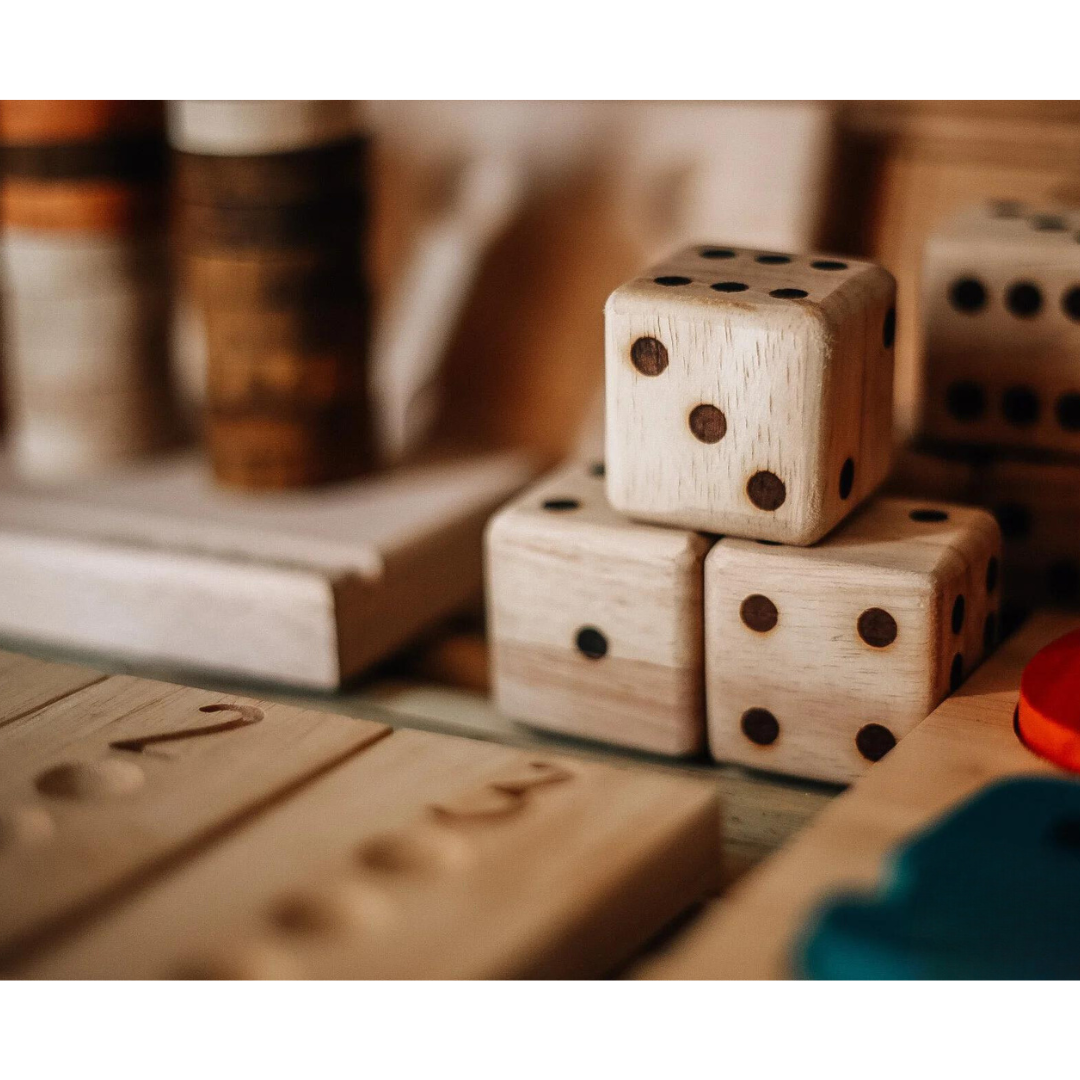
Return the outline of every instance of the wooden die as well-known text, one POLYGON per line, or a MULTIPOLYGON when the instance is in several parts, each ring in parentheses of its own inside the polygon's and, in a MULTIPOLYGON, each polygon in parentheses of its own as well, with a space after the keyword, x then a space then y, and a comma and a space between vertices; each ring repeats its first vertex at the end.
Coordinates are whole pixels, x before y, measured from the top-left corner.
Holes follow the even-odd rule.
POLYGON ((882 483, 891 467, 895 282, 889 273, 870 263, 806 255, 786 255, 701 245, 687 249, 613 292, 606 305, 607 492, 612 506, 636 519, 799 545, 815 543, 882 483))
POLYGON ((917 395, 917 429, 921 439, 963 443, 1080 451, 1080 272, 1080 212, 1057 209, 1037 211, 1010 201, 969 207, 945 223, 927 242, 924 256, 922 291, 924 358, 917 395))
POLYGON ((495 701, 503 713, 537 727, 668 755, 690 755, 704 748, 703 561, 712 540, 695 532, 637 524, 614 514, 604 498, 602 466, 578 462, 555 472, 494 516, 486 533, 488 625, 495 701))
POLYGON ((730 538, 719 540, 705 561, 706 680, 709 743, 713 758, 819 780, 848 782, 881 757, 960 683, 994 644, 997 632, 1001 532, 991 516, 981 509, 880 497, 864 507, 822 544, 805 550, 730 538))

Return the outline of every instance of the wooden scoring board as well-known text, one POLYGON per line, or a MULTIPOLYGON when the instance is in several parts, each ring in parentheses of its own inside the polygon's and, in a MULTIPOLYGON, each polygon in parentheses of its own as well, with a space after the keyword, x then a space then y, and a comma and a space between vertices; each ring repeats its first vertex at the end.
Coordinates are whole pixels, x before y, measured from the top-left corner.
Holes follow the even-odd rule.
POLYGON ((456 738, 116 675, 77 689, 88 676, 65 666, 0 653, 1 690, 15 686, 20 703, 0 727, 0 973, 9 977, 499 977, 600 975, 624 960, 661 927, 717 885, 720 834, 717 796, 711 784, 456 738), (35 711, 25 711, 34 696, 53 698, 67 679, 71 692, 35 711))
POLYGON ((641 967, 640 976, 655 979, 745 979, 790 978, 792 947, 815 907, 840 889, 872 887, 878 880, 883 860, 903 839, 982 787, 999 779, 1024 774, 1060 774, 1060 770, 1033 755, 1018 740, 1012 728, 1021 672, 1029 659, 1044 645, 1077 626, 1078 616, 1038 614, 884 759, 822 812, 793 842, 751 874, 712 907, 665 954, 641 967))
POLYGON ((299 493, 258 495, 217 490, 194 458, 180 456, 116 471, 99 481, 60 488, 32 487, 7 478, 0 485, 0 634, 164 664, 178 670, 200 670, 327 690, 387 655, 423 627, 448 615, 480 593, 482 528, 489 514, 529 479, 532 467, 519 455, 499 454, 415 467, 331 488, 299 493))

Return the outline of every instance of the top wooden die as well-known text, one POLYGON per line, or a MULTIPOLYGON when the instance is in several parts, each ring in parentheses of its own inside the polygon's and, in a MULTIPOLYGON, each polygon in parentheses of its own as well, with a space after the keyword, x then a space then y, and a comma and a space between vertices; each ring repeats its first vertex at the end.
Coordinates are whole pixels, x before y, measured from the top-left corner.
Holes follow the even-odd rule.
POLYGON ((888 474, 892 447, 893 343, 895 331, 895 282, 889 273, 872 263, 810 255, 788 255, 701 245, 689 248, 614 291, 606 304, 606 450, 608 498, 614 508, 634 518, 711 532, 803 545, 816 542, 864 500, 888 474))
POLYGON ((927 241, 923 262, 922 306, 925 346, 917 406, 919 436, 930 440, 1077 451, 1080 447, 1080 214, 1075 209, 1034 209, 1015 202, 997 202, 965 208, 941 225, 927 241))

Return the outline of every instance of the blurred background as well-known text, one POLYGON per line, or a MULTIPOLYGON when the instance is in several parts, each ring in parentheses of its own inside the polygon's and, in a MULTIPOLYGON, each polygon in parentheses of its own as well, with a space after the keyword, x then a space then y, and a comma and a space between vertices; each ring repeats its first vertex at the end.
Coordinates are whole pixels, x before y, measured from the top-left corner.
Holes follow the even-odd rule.
MULTIPOLYGON (((463 453, 526 450, 534 471, 568 456, 602 453, 603 303, 613 288, 684 242, 705 242, 866 256, 884 264, 899 280, 896 409, 901 441, 912 425, 920 342, 919 269, 927 234, 958 207, 988 199, 1071 205, 1080 199, 1080 105, 1075 102, 664 102, 8 101, 0 103, 0 303, 4 449, 0 495, 68 485, 179 450, 196 457, 211 489, 244 493, 331 492, 341 483, 463 453)), ((1080 570, 1069 535, 1065 576, 1059 550, 1053 600, 1080 599, 1080 570)), ((980 500, 943 474, 937 493, 980 500)))

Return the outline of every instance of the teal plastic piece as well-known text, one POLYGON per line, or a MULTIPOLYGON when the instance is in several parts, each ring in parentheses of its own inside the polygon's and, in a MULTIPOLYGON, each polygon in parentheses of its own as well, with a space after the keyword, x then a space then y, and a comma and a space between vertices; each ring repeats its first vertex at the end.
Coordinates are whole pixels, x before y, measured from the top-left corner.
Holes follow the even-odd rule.
POLYGON ((878 894, 852 894, 835 898, 811 920, 796 949, 795 970, 804 977, 819 979, 1080 979, 1080 781, 1024 777, 991 785, 898 849, 878 894))

